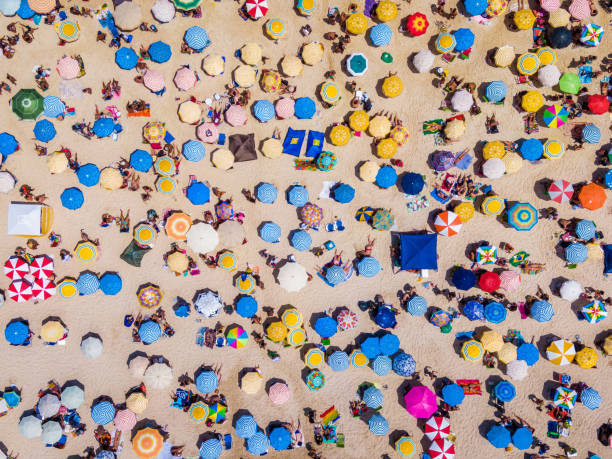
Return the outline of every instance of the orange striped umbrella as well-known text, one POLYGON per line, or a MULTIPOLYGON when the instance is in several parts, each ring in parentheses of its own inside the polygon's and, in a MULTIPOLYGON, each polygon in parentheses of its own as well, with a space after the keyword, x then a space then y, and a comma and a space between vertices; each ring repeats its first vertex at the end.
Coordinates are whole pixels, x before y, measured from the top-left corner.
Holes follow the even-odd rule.
POLYGON ((165 229, 168 236, 173 239, 178 240, 186 240, 186 235, 190 228, 192 224, 192 220, 190 216, 184 213, 180 212, 176 212, 171 215, 166 221, 165 229))
POLYGON ((163 445, 163 438, 159 430, 148 427, 138 431, 132 441, 132 445, 134 452, 139 458, 146 459, 152 459, 158 456, 162 449, 163 445))

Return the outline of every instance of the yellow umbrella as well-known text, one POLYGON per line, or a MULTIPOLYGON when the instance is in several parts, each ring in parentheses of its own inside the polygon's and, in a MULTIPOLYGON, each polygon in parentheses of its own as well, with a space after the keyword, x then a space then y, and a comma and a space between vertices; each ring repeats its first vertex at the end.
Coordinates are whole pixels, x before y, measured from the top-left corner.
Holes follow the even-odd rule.
POLYGON ((228 170, 233 166, 234 162, 234 155, 230 150, 226 149, 218 149, 213 152, 212 159, 213 164, 218 168, 224 170, 228 170))
POLYGON ((389 159, 393 157, 397 153, 398 145, 393 139, 389 138, 385 138, 377 143, 377 156, 384 159, 389 159))
POLYGON ((258 392, 262 385, 263 378, 258 372, 254 371, 250 371, 245 375, 241 379, 241 388, 245 393, 250 394, 254 394, 258 392))
POLYGON ((491 330, 485 330, 481 336, 480 341, 486 351, 491 352, 496 352, 500 350, 504 344, 502 336, 498 332, 491 330))
POLYGON ((248 65, 239 65, 234 71, 234 80, 237 85, 242 88, 249 88, 255 83, 256 79, 256 72, 254 68, 248 65))
POLYGON ((284 74, 290 77, 294 77, 298 76, 302 73, 303 67, 303 63, 298 57, 293 55, 289 55, 284 57, 281 62, 281 68, 284 74))
POLYGON ((390 131, 389 136, 400 146, 406 143, 410 136, 409 130, 405 126, 397 125, 390 131))
POLYGON ((244 63, 250 65, 257 65, 261 61, 262 57, 262 50, 259 44, 253 43, 246 43, 241 49, 241 58, 244 63))
POLYGON ((276 342, 281 342, 286 336, 288 331, 286 326, 280 321, 274 321, 268 326, 266 332, 267 336, 271 341, 276 342))
POLYGON ((399 96, 403 90, 403 84, 401 79, 396 75, 390 75, 384 79, 382 86, 382 91, 385 97, 392 98, 399 96))
POLYGON ((497 49, 494 56, 494 60, 497 67, 506 67, 512 64, 514 60, 515 56, 515 52, 513 46, 502 46, 497 49))
POLYGON ((178 251, 176 251, 168 255, 166 262, 170 270, 176 273, 181 274, 185 272, 188 269, 189 263, 188 257, 183 253, 178 251))
POLYGON ((134 392, 128 396, 126 400, 126 407, 130 410, 136 414, 142 414, 146 409, 148 404, 148 400, 145 395, 141 392, 134 392))
POLYGON ((281 319, 283 323, 287 328, 291 329, 296 328, 302 326, 303 318, 301 314, 298 310, 294 308, 290 308, 285 311, 282 316, 281 319))
POLYGON ((368 128, 370 120, 369 115, 363 110, 355 110, 349 117, 349 127, 355 131, 364 131, 368 128))
POLYGON ((317 64, 322 60, 324 52, 324 48, 322 43, 317 42, 313 42, 305 45, 302 49, 302 58, 305 64, 313 66, 317 64))
POLYGON ((306 334, 303 328, 292 328, 289 332, 286 338, 286 342, 290 345, 295 347, 300 346, 306 342, 306 334))
POLYGON ((281 19, 277 18, 273 18, 268 21, 266 25, 266 32, 269 37, 276 40, 283 37, 286 32, 286 28, 284 23, 281 19))
POLYGON ((306 353, 304 358, 306 366, 312 369, 317 368, 323 364, 324 360, 324 355, 322 351, 318 348, 314 347, 306 353))
POLYGON ((66 277, 59 282, 57 286, 57 291, 61 298, 70 298, 75 296, 79 293, 76 287, 76 280, 72 278, 66 277))
POLYGON ((41 330, 40 335, 43 341, 50 343, 54 343, 60 340, 64 336, 65 330, 62 324, 58 321, 54 320, 50 320, 43 324, 41 330))
POLYGON ((575 360, 581 368, 588 369, 595 367, 598 358, 597 353, 593 348, 585 347, 576 353, 575 360))
POLYGON ((331 129, 330 134, 330 140, 333 145, 338 146, 342 146, 347 145, 351 137, 351 133, 349 128, 344 125, 336 125, 331 129))
POLYGON ((180 120, 185 123, 190 124, 199 124, 201 120, 202 114, 201 106, 193 101, 189 100, 184 102, 179 105, 178 114, 180 120))
POLYGON ((282 143, 279 139, 273 138, 267 138, 263 143, 261 149, 262 154, 267 157, 273 159, 279 158, 283 152, 283 148, 282 143))
POLYGON ((54 27, 55 30, 60 39, 66 42, 72 42, 78 39, 80 32, 80 28, 78 22, 73 21, 69 20, 65 20, 55 24, 54 27))
POLYGON ((165 124, 160 122, 149 122, 144 126, 143 131, 143 136, 146 141, 151 144, 160 143, 164 138, 166 131, 165 124))
POLYGON ((367 17, 362 13, 358 12, 356 13, 350 14, 346 21, 346 29, 349 33, 357 35, 363 34, 366 32, 368 25, 367 17))
POLYGON ((533 113, 537 112, 544 104, 544 97, 537 91, 533 90, 529 91, 522 97, 521 104, 522 107, 525 111, 533 113))
POLYGON ((461 349, 461 353, 465 360, 473 362, 480 361, 484 353, 484 349, 482 345, 477 341, 472 339, 467 341, 463 344, 461 349))
POLYGON ((517 27, 521 30, 527 30, 533 27, 536 19, 534 13, 529 9, 522 9, 514 14, 514 22, 517 27))
POLYGON ((371 119, 368 129, 368 133, 373 137, 382 138, 388 135, 391 129, 391 122, 386 116, 378 115, 371 119))
POLYGON ((570 20, 570 15, 568 11, 564 9, 557 9, 557 10, 550 12, 548 21, 550 26, 554 28, 560 27, 564 27, 569 24, 570 20))
POLYGON ((511 174, 518 172, 522 168, 523 164, 523 160, 521 156, 514 152, 507 152, 502 159, 504 163, 506 169, 506 173, 511 174))
POLYGON ((136 225, 133 230, 133 236, 136 241, 140 244, 145 245, 151 245, 155 241, 156 237, 156 232, 153 226, 147 223, 142 222, 136 225))
POLYGON ((68 160, 65 154, 61 152, 56 152, 49 156, 47 160, 47 166, 51 174, 57 174, 62 172, 66 170, 68 166, 68 160))
POLYGON ((538 49, 537 55, 542 66, 553 64, 557 61, 558 57, 556 52, 553 48, 549 47, 543 47, 538 49))
POLYGON ((120 188, 123 184, 123 177, 119 171, 119 170, 112 168, 108 167, 103 169, 100 173, 100 178, 99 182, 102 187, 108 190, 116 190, 120 188))
POLYGON ((612 355, 612 333, 605 338, 603 346, 604 352, 608 355, 612 355))
POLYGON ((237 267, 237 259, 234 253, 228 250, 227 250, 218 255, 217 263, 220 268, 226 271, 231 272, 235 271, 237 267))
POLYGON ((340 92, 338 86, 334 83, 329 81, 321 85, 320 94, 323 101, 329 104, 333 104, 337 102, 340 98, 340 92))
POLYGON ((382 0, 376 7, 376 18, 382 22, 387 22, 392 20, 396 18, 398 14, 398 7, 393 1, 389 0, 382 0))
POLYGON ((135 454, 142 459, 152 459, 157 457, 160 453, 163 447, 164 440, 158 428, 146 427, 137 432, 132 441, 132 447, 135 454))
POLYGON ((495 216, 500 215, 504 211, 505 207, 505 203, 503 199, 496 195, 487 196, 483 201, 481 205, 481 209, 486 215, 495 216))
POLYGON ((176 181, 172 177, 168 176, 160 176, 156 183, 156 187, 158 191, 165 194, 169 194, 173 193, 176 188, 176 181))
POLYGON ((518 57, 517 64, 517 69, 520 74, 529 76, 535 74, 540 66, 540 62, 538 57, 536 54, 527 52, 518 57))
POLYGON ((499 141, 490 141, 485 144, 483 151, 483 156, 485 160, 493 158, 500 158, 500 159, 504 157, 506 153, 505 148, 503 143, 499 141))
POLYGON ((550 139, 544 144, 544 151, 543 156, 549 159, 558 159, 562 157, 565 150, 565 145, 561 141, 550 139))
POLYGON ((98 251, 96 245, 90 242, 79 242, 75 248, 75 256, 81 261, 85 263, 90 263, 96 261, 98 257, 98 251))
POLYGON ((506 364, 517 359, 517 349, 515 345, 509 342, 507 342, 502 345, 501 349, 497 351, 497 357, 502 363, 506 364))
POLYGON ((475 212, 474 205, 470 202, 463 202, 454 207, 454 211, 460 218, 463 223, 467 222, 473 218, 475 212))
POLYGON ((204 422, 208 416, 208 406, 204 402, 200 401, 192 404, 189 408, 189 415, 191 419, 197 423, 204 422))
POLYGON ((266 92, 275 92, 280 88, 281 84, 281 75, 277 72, 269 70, 263 70, 261 79, 261 83, 262 89, 266 92))
POLYGON ((213 54, 204 58, 202 62, 202 68, 208 75, 213 76, 221 75, 224 71, 225 63, 225 59, 222 55, 213 54))
POLYGON ((454 119, 447 123, 444 129, 444 133, 446 137, 450 140, 457 140, 464 134, 466 129, 464 121, 458 119, 454 119))
POLYGON ((366 161, 360 166, 359 173, 360 178, 365 182, 374 183, 376 179, 377 174, 380 168, 376 162, 372 161, 366 161))

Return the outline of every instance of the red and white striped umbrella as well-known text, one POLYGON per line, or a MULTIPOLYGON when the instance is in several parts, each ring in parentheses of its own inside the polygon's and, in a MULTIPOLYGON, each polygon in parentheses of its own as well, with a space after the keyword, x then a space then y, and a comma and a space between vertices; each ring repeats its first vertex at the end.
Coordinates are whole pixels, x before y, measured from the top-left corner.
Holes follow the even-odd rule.
POLYGON ((521 277, 519 272, 514 271, 508 271, 510 270, 501 272, 499 276, 501 281, 500 288, 506 291, 513 291, 517 290, 520 285, 521 281, 521 277))
POLYGON ((18 302, 22 302, 29 301, 32 297, 32 291, 31 284, 25 280, 21 279, 13 281, 7 289, 9 297, 14 301, 18 302))
POLYGON ((22 279, 29 271, 29 267, 27 261, 21 257, 17 256, 12 256, 4 263, 4 273, 9 279, 14 280, 22 279))
POLYGON ((254 19, 258 19, 265 16, 268 10, 268 5, 267 0, 247 0, 245 4, 246 12, 250 16, 254 19))
POLYGON ((569 8, 569 13, 575 18, 580 20, 585 19, 590 16, 591 11, 587 0, 573 0, 569 8))
POLYGON ((30 265, 30 273, 37 279, 48 279, 53 274, 54 268, 54 264, 53 260, 50 256, 46 255, 41 255, 34 258, 30 265))
POLYGON ((434 222, 434 226, 437 232, 442 235, 447 236, 453 236, 457 234, 460 230, 462 226, 462 222, 460 218, 456 213, 449 211, 445 211, 438 214, 434 222))
POLYGON ((39 300, 45 300, 55 295, 56 291, 56 287, 54 282, 52 280, 44 278, 40 278, 35 280, 33 285, 31 289, 32 293, 34 299, 39 300))
POLYGON ((430 447, 429 452, 431 459, 453 459, 455 456, 455 445, 449 440, 445 438, 441 438, 433 441, 430 447))
POLYGON ((573 185, 569 182, 565 180, 559 179, 552 183, 548 189, 548 193, 551 199, 556 202, 560 203, 569 202, 573 196, 574 190, 573 185))
POLYGON ((450 424, 446 418, 439 416, 433 416, 429 418, 425 425, 425 435, 431 440, 442 439, 447 437, 450 433, 450 424))

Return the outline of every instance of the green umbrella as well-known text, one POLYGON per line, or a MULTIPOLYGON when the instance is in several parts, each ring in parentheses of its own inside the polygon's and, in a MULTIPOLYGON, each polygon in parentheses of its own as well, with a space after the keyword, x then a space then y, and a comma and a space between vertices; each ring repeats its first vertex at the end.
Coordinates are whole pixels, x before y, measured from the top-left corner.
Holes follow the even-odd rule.
POLYGON ((43 112, 44 108, 43 97, 34 89, 21 89, 11 100, 12 111, 21 119, 34 120, 43 112))
POLYGON ((173 2, 176 8, 180 10, 188 11, 194 9, 200 5, 201 1, 202 0, 173 0, 173 2))
POLYGON ((581 83, 579 78, 577 74, 571 73, 563 73, 559 81, 559 88, 565 93, 573 94, 577 94, 581 87, 581 83))

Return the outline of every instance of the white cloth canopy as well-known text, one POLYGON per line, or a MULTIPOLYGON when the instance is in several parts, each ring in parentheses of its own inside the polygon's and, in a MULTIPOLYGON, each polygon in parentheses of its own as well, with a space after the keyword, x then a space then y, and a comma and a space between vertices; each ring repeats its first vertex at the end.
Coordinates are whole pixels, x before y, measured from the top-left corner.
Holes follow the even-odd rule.
POLYGON ((61 394, 61 402, 66 408, 71 409, 78 409, 84 401, 84 391, 78 386, 74 385, 65 388, 61 394))
POLYGON ((433 53, 427 49, 418 52, 414 55, 413 60, 413 64, 416 69, 419 73, 425 73, 429 71, 432 67, 434 62, 435 57, 433 53))
POLYGON ((515 360, 508 363, 506 368, 506 372, 509 377, 513 380, 519 381, 524 379, 528 374, 528 366, 526 361, 522 360, 515 360))
POLYGON ((48 421, 42 425, 41 441, 45 444, 54 444, 58 442, 62 437, 63 431, 60 425, 57 421, 48 421))
POLYGON ((90 336, 81 342, 81 350, 83 354, 86 358, 93 359, 97 358, 102 354, 103 350, 103 344, 101 340, 96 337, 90 336))
POLYGON ((490 158, 483 163, 482 170, 483 174, 488 178, 494 179, 499 178, 503 176, 505 172, 505 164, 502 159, 496 158, 490 158))
POLYGON ((28 203, 10 203, 8 209, 8 227, 7 231, 9 235, 33 235, 31 236, 41 235, 42 204, 28 203))
POLYGON ((219 296, 215 293, 211 291, 206 291, 198 294, 198 295, 194 303, 194 307, 197 312, 207 317, 213 317, 217 315, 219 311, 223 306, 223 304, 219 296))
POLYGON ((128 367, 130 372, 135 378, 142 379, 143 376, 150 363, 149 359, 145 356, 139 355, 130 360, 128 367))
POLYGON ((142 21, 142 13, 140 5, 138 3, 130 1, 125 1, 114 8, 113 16, 115 24, 121 31, 131 31, 139 27, 142 21))
POLYGON ((574 280, 568 280, 562 283, 560 290, 560 296, 565 300, 571 302, 575 301, 579 298, 583 291, 580 283, 574 280))
POLYGON ((220 243, 223 247, 230 248, 237 247, 241 245, 244 240, 245 236, 244 232, 243 225, 236 220, 227 220, 219 225, 217 232, 219 237, 220 243))
POLYGON ((12 174, 6 171, 0 171, 0 193, 7 193, 11 191, 14 187, 16 182, 12 174))
POLYGON ((167 0, 157 0, 154 4, 151 10, 153 17, 158 21, 162 23, 167 23, 171 21, 175 16, 176 11, 173 3, 167 0))
POLYGON ((538 79, 541 84, 546 87, 552 87, 558 84, 561 74, 560 70, 556 66, 552 64, 548 64, 540 68, 538 72, 538 79))
POLYGON ((201 222, 191 226, 186 236, 188 246, 195 252, 204 254, 214 250, 219 243, 219 236, 216 230, 211 225, 201 222))
POLYGON ((21 434, 26 438, 30 439, 35 438, 41 436, 42 432, 42 421, 38 418, 33 415, 29 415, 22 418, 19 423, 19 430, 21 434))
POLYGON ((38 400, 38 411, 42 418, 47 418, 55 416, 59 411, 61 404, 59 399, 56 395, 52 394, 46 394, 38 400))
POLYGON ((460 112, 469 111, 473 104, 473 97, 466 89, 462 89, 455 92, 451 99, 452 109, 460 112))
POLYGON ((301 265, 294 262, 290 262, 281 267, 278 272, 277 281, 282 288, 289 292, 296 292, 302 289, 306 285, 308 276, 305 268, 301 265))
POLYGON ((159 389, 164 389, 170 386, 174 380, 172 369, 171 367, 164 363, 155 363, 147 368, 147 369, 144 373, 143 381, 148 388, 159 389))

